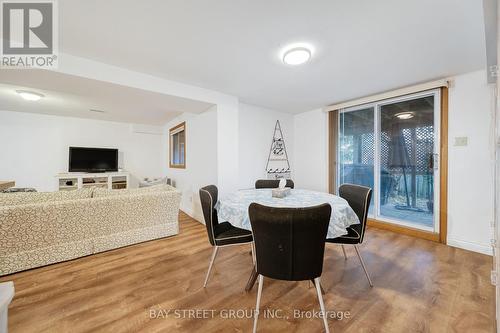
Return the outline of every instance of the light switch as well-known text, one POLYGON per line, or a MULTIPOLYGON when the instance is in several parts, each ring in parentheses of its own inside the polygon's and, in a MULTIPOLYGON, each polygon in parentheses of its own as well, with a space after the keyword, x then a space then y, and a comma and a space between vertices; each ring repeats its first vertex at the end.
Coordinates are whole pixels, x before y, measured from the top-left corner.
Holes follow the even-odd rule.
POLYGON ((454 146, 467 146, 468 144, 468 137, 455 137, 455 141, 454 146))

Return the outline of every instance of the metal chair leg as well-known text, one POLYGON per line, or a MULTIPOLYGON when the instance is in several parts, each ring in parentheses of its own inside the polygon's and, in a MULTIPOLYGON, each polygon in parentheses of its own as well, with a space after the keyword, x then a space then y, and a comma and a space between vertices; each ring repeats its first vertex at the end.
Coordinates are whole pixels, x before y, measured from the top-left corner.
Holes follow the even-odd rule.
POLYGON ((206 276, 205 281, 203 287, 205 288, 207 284, 211 271, 212 267, 216 257, 218 250, 218 246, 215 246, 213 251, 211 259, 206 276))
POLYGON ((255 244, 253 241, 251 244, 251 250, 253 263, 255 266, 256 262, 255 246, 255 244))
POLYGON ((344 255, 345 260, 347 260, 348 259, 346 253, 344 245, 341 245, 342 250, 344 255))
MULTIPOLYGON (((326 293, 321 284, 320 285, 320 289, 323 295, 327 294, 326 293)), ((310 283, 311 285, 311 281, 313 285, 316 286, 316 281, 314 280, 310 280, 309 284, 310 283)))
POLYGON ((323 321, 325 328, 325 332, 328 333, 329 333, 329 331, 327 319, 327 315, 322 295, 320 280, 320 278, 319 277, 314 279, 314 283, 316 287, 317 294, 320 305, 322 316, 323 321))
MULTIPOLYGON (((256 255, 255 244, 253 241, 251 244, 251 249, 253 264, 256 270, 256 255)), ((258 279, 257 281, 256 280, 257 284, 259 283, 258 279)))
POLYGON ((260 308, 260 303, 262 294, 263 284, 263 275, 259 275, 259 283, 257 296, 256 307, 255 315, 254 316, 253 333, 256 333, 257 328, 257 324, 260 308))
POLYGON ((367 270, 364 262, 361 256, 358 248, 357 245, 354 245, 354 247, 355 249, 362 266, 363 269, 365 273, 367 278, 371 288, 372 286, 373 288, 373 284, 371 279, 367 270))

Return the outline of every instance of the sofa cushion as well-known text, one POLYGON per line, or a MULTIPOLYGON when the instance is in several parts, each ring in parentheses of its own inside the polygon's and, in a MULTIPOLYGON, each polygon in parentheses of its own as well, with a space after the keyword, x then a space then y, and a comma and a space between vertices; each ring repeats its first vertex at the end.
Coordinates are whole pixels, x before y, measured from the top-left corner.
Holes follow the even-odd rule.
POLYGON ((100 188, 95 188, 92 197, 95 198, 113 196, 130 195, 147 193, 163 191, 177 191, 174 187, 164 184, 159 184, 161 185, 156 185, 148 187, 137 188, 133 189, 118 189, 112 190, 100 188))
POLYGON ((67 191, 45 192, 31 192, 9 193, 0 193, 0 206, 12 206, 28 204, 72 200, 83 199, 87 199, 92 197, 92 189, 77 189, 79 190, 67 191))

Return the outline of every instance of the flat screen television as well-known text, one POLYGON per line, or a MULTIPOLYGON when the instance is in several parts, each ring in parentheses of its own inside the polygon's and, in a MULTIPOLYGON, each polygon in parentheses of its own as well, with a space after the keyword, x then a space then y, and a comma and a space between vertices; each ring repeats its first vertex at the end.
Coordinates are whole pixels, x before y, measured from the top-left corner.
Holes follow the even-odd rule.
POLYGON ((118 171, 118 149, 96 148, 74 147, 69 147, 69 172, 101 172, 118 171))

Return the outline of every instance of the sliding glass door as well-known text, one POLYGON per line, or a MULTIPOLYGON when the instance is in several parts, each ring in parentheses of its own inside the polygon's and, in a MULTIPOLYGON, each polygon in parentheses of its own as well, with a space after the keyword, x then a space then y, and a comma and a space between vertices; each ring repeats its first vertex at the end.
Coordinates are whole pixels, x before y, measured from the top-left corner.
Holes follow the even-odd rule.
POLYGON ((359 107, 342 110, 339 115, 338 183, 352 183, 368 186, 375 189, 369 212, 372 217, 377 220, 439 233, 439 172, 438 168, 440 99, 439 90, 428 92, 406 96, 359 107))
MULTIPOLYGON (((374 155, 375 151, 374 112, 374 107, 366 107, 346 112, 340 113, 339 118, 340 134, 339 141, 340 147, 339 151, 340 159, 338 175, 339 179, 339 184, 348 183, 366 186, 373 188, 375 183, 374 155)), ((373 198, 368 212, 373 213, 373 198)))

